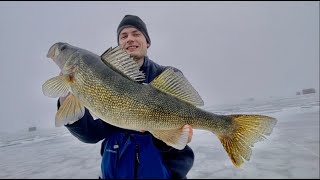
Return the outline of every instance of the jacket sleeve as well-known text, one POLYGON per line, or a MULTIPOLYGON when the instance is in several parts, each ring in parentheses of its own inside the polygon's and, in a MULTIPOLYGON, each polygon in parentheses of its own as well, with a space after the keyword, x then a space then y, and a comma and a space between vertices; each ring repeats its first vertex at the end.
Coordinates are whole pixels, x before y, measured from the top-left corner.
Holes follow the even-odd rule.
POLYGON ((180 150, 179 150, 167 145, 162 141, 154 137, 153 138, 153 142, 160 152, 161 153, 166 164, 171 173, 172 179, 184 179, 188 178, 186 176, 193 166, 194 160, 194 153, 192 149, 187 145, 184 149, 180 150))
POLYGON ((162 152, 164 160, 171 173, 173 179, 186 179, 187 177, 188 172, 190 171, 193 166, 194 160, 194 154, 192 149, 187 145, 186 146, 184 149, 180 150, 173 148, 171 149, 167 152, 162 152))
MULTIPOLYGON (((77 121, 72 124, 68 124, 64 126, 70 131, 70 133, 81 141, 85 143, 96 143, 105 138, 109 137, 114 130, 115 132, 118 128, 105 122, 100 119, 96 119, 95 121, 87 108, 85 108, 85 113, 83 117, 77 121)), ((59 99, 58 101, 58 110, 60 106, 60 104, 59 99)))

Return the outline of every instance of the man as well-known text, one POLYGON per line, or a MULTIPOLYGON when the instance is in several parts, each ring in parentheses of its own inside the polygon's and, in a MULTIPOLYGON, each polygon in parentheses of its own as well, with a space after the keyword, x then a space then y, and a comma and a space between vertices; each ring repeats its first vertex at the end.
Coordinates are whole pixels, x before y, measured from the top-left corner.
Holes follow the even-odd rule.
MULTIPOLYGON (((142 130, 140 131, 127 130, 113 126, 105 122, 100 119, 94 120, 87 108, 85 114, 81 119, 72 124, 65 125, 71 133, 81 141, 87 143, 96 143, 103 139, 100 153, 102 157, 101 168, 102 178, 108 179, 115 178, 166 178, 185 178, 193 164, 194 156, 192 149, 187 145, 183 150, 178 150, 167 145, 163 142, 153 137, 151 133, 142 130)), ((166 67, 158 65, 147 57, 147 49, 150 47, 151 43, 145 23, 137 16, 130 15, 126 15, 119 24, 117 31, 117 37, 118 43, 127 53, 131 55, 138 64, 145 75, 145 79, 144 83, 150 83, 156 77, 163 72, 166 67)), ((66 97, 61 97, 58 102, 58 109, 60 106, 66 97)), ((189 142, 191 141, 192 133, 192 128, 188 127, 191 129, 189 136, 189 142)))

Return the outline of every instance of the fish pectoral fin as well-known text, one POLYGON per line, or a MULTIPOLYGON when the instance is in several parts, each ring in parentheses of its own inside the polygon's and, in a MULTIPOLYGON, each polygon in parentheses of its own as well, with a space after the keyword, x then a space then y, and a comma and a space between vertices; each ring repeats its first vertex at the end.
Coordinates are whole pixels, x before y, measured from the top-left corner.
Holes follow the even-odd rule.
POLYGON ((47 80, 42 86, 42 90, 44 95, 50 97, 54 98, 61 97, 66 97, 70 90, 70 86, 69 85, 70 79, 68 75, 60 75, 47 80))
POLYGON ((150 133, 155 137, 161 140, 167 144, 168 145, 180 150, 184 149, 188 142, 188 139, 190 128, 186 126, 184 126, 184 127, 176 129, 166 130, 151 130, 150 133))
POLYGON ((173 96, 181 100, 191 104, 195 106, 203 106, 204 104, 203 100, 202 99, 198 93, 184 76, 180 71, 175 72, 173 68, 169 67, 152 81, 150 84, 155 88, 165 93, 173 96))
POLYGON ((67 124, 71 124, 77 121, 83 117, 85 113, 85 109, 83 105, 81 105, 80 101, 72 94, 70 94, 60 107, 55 117, 55 126, 58 127, 67 124))

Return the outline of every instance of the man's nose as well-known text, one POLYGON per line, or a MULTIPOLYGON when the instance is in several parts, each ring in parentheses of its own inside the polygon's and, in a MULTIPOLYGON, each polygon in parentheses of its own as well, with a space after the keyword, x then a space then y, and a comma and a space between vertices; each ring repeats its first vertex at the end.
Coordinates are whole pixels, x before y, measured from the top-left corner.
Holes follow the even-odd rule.
POLYGON ((129 34, 127 38, 127 43, 133 42, 134 41, 134 37, 133 36, 129 34))

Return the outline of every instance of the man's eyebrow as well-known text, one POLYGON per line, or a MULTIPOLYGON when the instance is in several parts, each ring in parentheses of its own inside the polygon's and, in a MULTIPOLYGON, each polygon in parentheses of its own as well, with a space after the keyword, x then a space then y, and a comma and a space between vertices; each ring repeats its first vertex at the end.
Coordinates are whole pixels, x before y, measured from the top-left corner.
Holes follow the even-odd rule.
MULTIPOLYGON (((142 32, 138 30, 134 30, 129 33, 140 33, 142 32)), ((123 32, 121 33, 119 34, 121 35, 128 34, 128 32, 123 32)))

